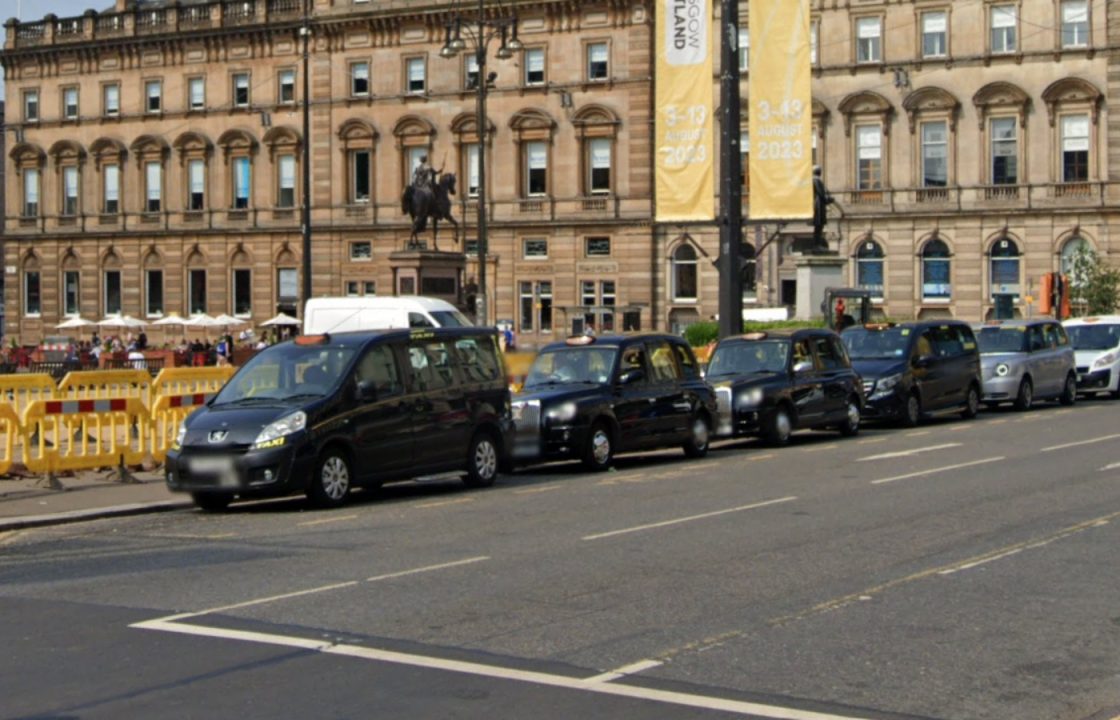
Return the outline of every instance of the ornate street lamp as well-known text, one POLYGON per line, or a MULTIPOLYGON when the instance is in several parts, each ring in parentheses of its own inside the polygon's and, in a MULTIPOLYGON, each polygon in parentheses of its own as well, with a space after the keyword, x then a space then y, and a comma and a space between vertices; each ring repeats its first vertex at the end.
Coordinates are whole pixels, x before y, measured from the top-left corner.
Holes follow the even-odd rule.
POLYGON ((487 74, 487 60, 490 42, 497 38, 500 42, 496 54, 497 58, 503 60, 511 58, 514 53, 524 48, 518 37, 517 15, 488 18, 485 11, 485 0, 479 0, 476 18, 472 21, 458 14, 445 28, 445 42, 440 51, 440 56, 446 59, 455 58, 471 44, 477 66, 477 81, 476 126, 479 144, 478 163, 478 195, 477 204, 478 226, 478 277, 479 293, 476 302, 476 320, 478 324, 484 326, 489 324, 487 277, 488 230, 487 219, 486 163, 487 94, 494 77, 487 74))

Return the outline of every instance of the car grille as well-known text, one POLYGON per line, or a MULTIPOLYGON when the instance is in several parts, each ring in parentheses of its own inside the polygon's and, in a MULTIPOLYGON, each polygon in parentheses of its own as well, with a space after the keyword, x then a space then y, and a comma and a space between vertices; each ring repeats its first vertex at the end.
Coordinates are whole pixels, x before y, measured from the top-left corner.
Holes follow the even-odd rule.
POLYGON ((716 394, 718 418, 716 433, 718 435, 729 435, 733 433, 732 398, 732 392, 730 387, 721 387, 716 389, 716 394))
POLYGON ((541 406, 539 401, 534 400, 513 403, 512 408, 514 423, 514 455, 521 458, 536 457, 540 452, 541 418, 541 406))
POLYGON ((1087 366, 1078 366, 1075 371, 1079 374, 1085 374, 1089 372, 1089 367, 1087 366))

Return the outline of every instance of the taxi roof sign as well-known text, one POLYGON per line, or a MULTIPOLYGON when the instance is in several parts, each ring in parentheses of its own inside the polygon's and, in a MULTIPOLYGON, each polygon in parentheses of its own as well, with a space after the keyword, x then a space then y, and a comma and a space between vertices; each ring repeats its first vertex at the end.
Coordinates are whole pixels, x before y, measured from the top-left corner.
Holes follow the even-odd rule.
POLYGON ((329 333, 325 333, 318 335, 302 335, 298 336, 293 340, 296 345, 306 346, 329 344, 331 339, 329 333))
POLYGON ((763 340, 768 337, 768 333, 760 331, 756 332, 753 332, 742 334, 742 339, 747 340, 763 340))
POLYGON ((580 335, 576 336, 570 336, 565 341, 566 344, 572 346, 584 346, 589 345, 595 342, 595 337, 588 335, 580 335))
POLYGON ((895 327, 895 323, 885 322, 878 323, 866 323, 862 326, 867 330, 872 330, 879 331, 889 329, 895 327))

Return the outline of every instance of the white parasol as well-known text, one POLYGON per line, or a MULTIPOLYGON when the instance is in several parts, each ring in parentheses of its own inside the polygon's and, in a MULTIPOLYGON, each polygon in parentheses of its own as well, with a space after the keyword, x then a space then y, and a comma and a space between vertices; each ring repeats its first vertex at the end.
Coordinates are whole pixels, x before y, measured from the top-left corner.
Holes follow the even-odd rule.
POLYGON ((280 326, 298 326, 302 323, 298 319, 281 312, 280 314, 262 323, 261 326, 273 327, 280 326))
POLYGON ((55 328, 60 329, 78 329, 96 326, 98 324, 90 320, 87 320, 78 316, 74 316, 61 323, 55 325, 55 328))
POLYGON ((111 315, 96 323, 99 327, 115 327, 131 329, 137 329, 146 327, 148 323, 127 315, 118 315, 111 315))

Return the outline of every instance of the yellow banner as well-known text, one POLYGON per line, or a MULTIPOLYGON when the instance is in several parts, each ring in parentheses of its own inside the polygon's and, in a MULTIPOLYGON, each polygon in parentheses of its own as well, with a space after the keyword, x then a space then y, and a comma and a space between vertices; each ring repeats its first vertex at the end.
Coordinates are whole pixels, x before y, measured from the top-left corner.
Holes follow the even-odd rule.
POLYGON ((750 69, 749 110, 750 135, 749 172, 750 181, 749 216, 752 220, 811 218, 813 199, 812 166, 812 122, 810 76, 809 0, 751 0, 749 10, 749 65, 750 69))
POLYGON ((711 221, 714 217, 714 143, 712 21, 711 0, 656 0, 656 101, 655 216, 658 221, 711 221))

